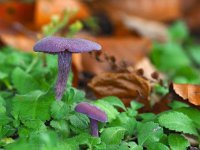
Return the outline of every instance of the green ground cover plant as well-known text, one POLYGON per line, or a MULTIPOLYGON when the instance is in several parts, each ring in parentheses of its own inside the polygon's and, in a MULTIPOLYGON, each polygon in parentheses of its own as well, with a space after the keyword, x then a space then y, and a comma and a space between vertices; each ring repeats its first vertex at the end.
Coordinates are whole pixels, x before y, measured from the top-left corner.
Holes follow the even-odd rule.
MULTIPOLYGON (((48 55, 44 58, 42 54, 32 53, 24 53, 9 47, 5 47, 0 50, 0 139, 0 149, 4 150, 23 150, 27 149, 32 150, 86 150, 141 150, 145 149, 152 150, 184 150, 189 149, 192 145, 191 139, 196 142, 195 147, 199 147, 200 135, 200 111, 193 107, 183 103, 174 101, 170 105, 171 109, 158 114, 150 113, 139 113, 138 110, 144 106, 133 100, 127 109, 119 98, 112 96, 107 97, 93 101, 85 97, 85 93, 78 89, 72 87, 73 72, 70 73, 67 84, 67 90, 65 90, 63 98, 59 101, 55 100, 54 86, 57 78, 57 57, 48 55), (99 137, 90 136, 89 118, 85 115, 75 111, 75 107, 82 102, 87 102, 97 107, 105 112, 108 118, 107 123, 99 123, 99 137)), ((200 64, 199 58, 195 54, 199 47, 190 40, 187 30, 183 23, 178 23, 169 30, 171 39, 169 43, 155 43, 150 57, 152 61, 159 70, 167 73, 168 79, 182 83, 200 83, 199 73, 197 64, 200 64), (170 62, 169 57, 172 59, 170 62)), ((163 89, 165 87, 159 87, 158 91, 163 89)))

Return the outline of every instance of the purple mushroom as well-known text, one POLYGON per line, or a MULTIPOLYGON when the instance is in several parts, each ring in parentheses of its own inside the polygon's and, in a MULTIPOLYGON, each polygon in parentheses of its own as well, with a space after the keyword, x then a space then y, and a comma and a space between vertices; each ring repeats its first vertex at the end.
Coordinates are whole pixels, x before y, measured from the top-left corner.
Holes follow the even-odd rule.
POLYGON ((97 137, 99 136, 98 131, 98 121, 101 122, 107 122, 107 116, 105 112, 95 106, 85 102, 81 102, 83 103, 79 103, 75 108, 75 112, 76 111, 83 114, 87 115, 90 119, 90 125, 91 131, 91 135, 97 137))
POLYGON ((72 53, 76 53, 89 52, 94 50, 99 51, 97 50, 101 50, 101 46, 98 44, 94 42, 88 40, 75 38, 65 38, 53 36, 49 36, 42 39, 36 43, 33 49, 37 52, 42 52, 52 54, 58 54, 58 76, 55 88, 56 94, 56 98, 57 100, 61 100, 65 89, 68 77, 69 72, 71 67, 72 55, 72 53))

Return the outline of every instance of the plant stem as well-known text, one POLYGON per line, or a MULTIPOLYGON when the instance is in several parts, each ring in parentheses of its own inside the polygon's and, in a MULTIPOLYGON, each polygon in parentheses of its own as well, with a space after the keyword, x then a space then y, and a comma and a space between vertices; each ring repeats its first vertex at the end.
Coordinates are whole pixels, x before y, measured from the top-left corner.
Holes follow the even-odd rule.
POLYGON ((37 63, 38 61, 38 56, 36 56, 33 60, 29 66, 26 70, 26 73, 29 73, 37 63))
POLYGON ((58 76, 55 89, 56 93, 56 98, 57 100, 61 100, 63 96, 67 82, 69 72, 71 67, 72 53, 68 52, 62 52, 58 53, 58 76))
POLYGON ((47 65, 46 58, 46 54, 44 52, 42 55, 42 59, 43 67, 46 67, 47 65))
POLYGON ((12 90, 13 88, 11 84, 10 84, 8 80, 4 79, 6 80, 3 80, 4 83, 9 90, 12 90))
POLYGON ((90 123, 91 135, 97 137, 99 137, 98 130, 98 121, 90 118, 90 123))

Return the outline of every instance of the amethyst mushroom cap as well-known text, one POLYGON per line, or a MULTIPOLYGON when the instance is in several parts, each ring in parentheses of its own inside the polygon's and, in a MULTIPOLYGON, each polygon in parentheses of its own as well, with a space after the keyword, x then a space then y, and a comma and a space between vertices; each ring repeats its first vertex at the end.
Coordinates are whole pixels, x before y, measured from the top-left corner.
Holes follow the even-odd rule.
POLYGON ((87 40, 79 38, 67 38, 52 36, 48 36, 50 37, 46 37, 40 40, 35 44, 33 49, 34 49, 35 52, 42 52, 52 54, 58 54, 58 76, 55 88, 56 94, 56 98, 57 100, 61 100, 65 89, 68 77, 69 72, 71 67, 72 55, 72 53, 78 53, 89 52, 94 50, 97 51, 101 50, 101 46, 98 44, 94 42, 87 40))
POLYGON ((97 107, 86 102, 82 102, 80 103, 75 107, 75 111, 86 115, 89 117, 90 121, 91 135, 94 136, 98 137, 99 136, 98 131, 98 122, 107 122, 108 119, 106 113, 97 107))

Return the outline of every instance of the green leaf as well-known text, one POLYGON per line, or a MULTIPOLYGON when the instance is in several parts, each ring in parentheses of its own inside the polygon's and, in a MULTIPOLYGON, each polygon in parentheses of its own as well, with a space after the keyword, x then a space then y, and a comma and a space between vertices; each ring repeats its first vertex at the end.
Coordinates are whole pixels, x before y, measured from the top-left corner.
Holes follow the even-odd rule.
POLYGON ((51 106, 51 114, 54 119, 63 119, 67 117, 70 110, 69 111, 70 108, 62 101, 54 101, 51 106))
POLYGON ((116 106, 123 109, 124 110, 126 110, 126 108, 123 103, 118 97, 112 96, 107 96, 109 97, 105 97, 101 99, 99 99, 105 101, 114 106, 116 106))
POLYGON ((99 100, 95 101, 92 103, 95 105, 104 111, 105 111, 106 115, 107 113, 108 118, 108 122, 110 122, 114 119, 119 115, 119 113, 115 107, 114 109, 114 106, 109 103, 105 101, 99 100))
POLYGON ((199 74, 198 70, 196 70, 193 66, 192 68, 189 64, 188 66, 183 66, 175 70, 173 76, 172 74, 173 82, 178 83, 184 83, 189 84, 187 83, 194 84, 200 83, 199 78, 199 74))
POLYGON ((127 145, 128 143, 129 150, 143 150, 143 147, 139 145, 138 145, 134 142, 128 142, 127 145))
POLYGON ((19 120, 41 119, 39 120, 45 121, 50 119, 50 107, 53 101, 55 101, 55 96, 53 91, 51 90, 46 93, 44 93, 40 91, 34 91, 28 94, 24 95, 17 95, 13 100, 12 110, 12 114, 15 119, 19 118, 21 119, 19 120))
POLYGON ((118 126, 124 127, 126 130, 126 134, 131 135, 133 135, 134 131, 135 133, 135 128, 137 123, 135 119, 135 118, 130 117, 129 118, 125 112, 121 113, 120 113, 115 120, 112 121, 109 125, 109 127, 113 127, 118 126))
POLYGON ((83 133, 81 133, 78 135, 72 138, 72 139, 76 141, 76 143, 80 144, 80 145, 84 144, 88 144, 89 142, 90 137, 91 139, 91 135, 87 133, 81 132, 83 133))
POLYGON ((8 74, 1 71, 0 72, 0 80, 2 80, 8 77, 8 74))
POLYGON ((184 40, 189 36, 189 32, 186 24, 182 21, 179 21, 175 23, 169 28, 169 33, 171 40, 176 41, 184 40))
POLYGON ((163 135, 163 131, 162 127, 160 127, 158 123, 150 122, 145 122, 147 123, 143 123, 139 124, 138 131, 138 141, 139 145, 148 145, 152 142, 157 142, 161 139, 164 134, 163 135))
POLYGON ((5 101, 0 95, 0 115, 1 113, 4 114, 6 113, 5 101))
POLYGON ((185 107, 183 108, 179 108, 175 110, 179 112, 180 112, 186 115, 195 123, 197 127, 200 127, 200 111, 197 109, 190 107, 185 107))
POLYGON ((30 58, 31 54, 20 52, 16 49, 12 48, 9 48, 9 50, 7 49, 8 51, 6 53, 6 61, 4 63, 8 66, 14 67, 13 68, 17 66, 19 67, 26 68, 30 62, 30 58))
POLYGON ((59 134, 65 136, 63 137, 67 137, 69 135, 70 131, 69 127, 67 122, 63 120, 57 120, 59 121, 52 120, 50 123, 51 126, 55 129, 56 129, 56 130, 59 134))
POLYGON ((178 131, 176 132, 180 132, 196 135, 198 135, 197 131, 191 119, 186 115, 182 113, 173 111, 172 112, 161 114, 158 119, 160 125, 171 130, 178 131))
POLYGON ((169 150, 169 148, 165 145, 164 144, 155 142, 156 143, 150 143, 147 147, 148 150, 169 150))
POLYGON ((119 144, 124 137, 124 135, 126 131, 126 129, 122 127, 111 127, 104 129, 102 133, 101 132, 101 137, 102 141, 106 143, 107 144, 119 144))
POLYGON ((176 109, 184 107, 188 107, 190 106, 185 103, 178 101, 172 101, 169 105, 172 109, 176 109))
POLYGON ((169 145, 172 150, 186 150, 190 145, 189 141, 185 139, 182 135, 176 134, 170 134, 168 137, 168 141, 169 145))
POLYGON ((198 45, 189 45, 189 47, 188 52, 195 62, 195 63, 200 64, 200 57, 199 59, 200 53, 200 46, 198 45))
POLYGON ((18 91, 19 93, 24 94, 25 94, 34 90, 38 90, 40 87, 40 86, 36 80, 30 75, 26 73, 26 72, 19 68, 17 68, 13 71, 12 76, 12 81, 15 87, 18 91))
POLYGON ((11 126, 12 125, 6 124, 8 125, 6 125, 1 126, 0 124, 0 139, 6 137, 8 137, 12 135, 16 132, 16 129, 11 126))
POLYGON ((92 150, 92 147, 100 146, 101 142, 101 139, 98 137, 92 137, 92 135, 89 139, 89 145, 91 148, 92 150))
POLYGON ((162 95, 164 95, 168 93, 169 91, 166 87, 162 86, 159 84, 155 84, 153 88, 153 91, 155 91, 155 93, 162 95))
POLYGON ((69 103, 69 105, 74 103, 78 103, 84 100, 85 100, 85 92, 74 88, 72 87, 68 88, 67 91, 66 96, 65 94, 63 99, 68 105, 69 103))
POLYGON ((144 105, 134 100, 133 101, 132 100, 130 104, 131 108, 131 109, 136 110, 137 110, 143 107, 144 105))
POLYGON ((111 147, 108 148, 115 150, 113 149, 122 150, 143 150, 143 147, 139 145, 138 145, 134 142, 124 142, 124 141, 119 145, 112 145, 112 149, 111 147))
POLYGON ((40 131, 45 131, 46 130, 46 126, 45 125, 43 121, 42 123, 42 121, 38 119, 30 120, 26 119, 28 120, 22 120, 22 122, 24 125, 25 126, 30 129, 33 130, 38 131, 42 132, 40 131))
POLYGON ((21 138, 17 140, 17 141, 10 144, 6 146, 6 149, 11 150, 21 150, 25 149, 34 150, 67 150, 74 150, 75 147, 71 145, 73 143, 67 142, 63 141, 65 140, 60 140, 59 136, 55 133, 57 132, 50 131, 46 131, 48 132, 43 132, 35 134, 33 134, 28 138, 21 138))
POLYGON ((127 109, 127 113, 129 117, 136 117, 138 115, 138 111, 134 109, 128 108, 127 109))
POLYGON ((190 66, 191 62, 190 60, 184 52, 182 48, 179 44, 170 42, 172 43, 163 43, 165 44, 155 43, 153 46, 153 50, 151 53, 151 59, 153 63, 154 63, 156 67, 162 71, 164 71, 168 73, 172 73, 178 69, 184 66, 190 66), (170 57, 170 62, 169 60, 170 57), (178 56, 180 57, 177 57, 178 56))
POLYGON ((141 118, 143 122, 149 121, 153 121, 156 117, 156 115, 152 113, 144 113, 140 114, 137 116, 141 118))
POLYGON ((0 126, 5 125, 12 121, 11 118, 10 118, 4 113, 0 113, 0 126))
POLYGON ((84 129, 88 128, 89 120, 87 116, 82 114, 77 113, 75 114, 70 116, 69 119, 69 120, 72 126, 73 125, 75 128, 80 129, 84 129))

